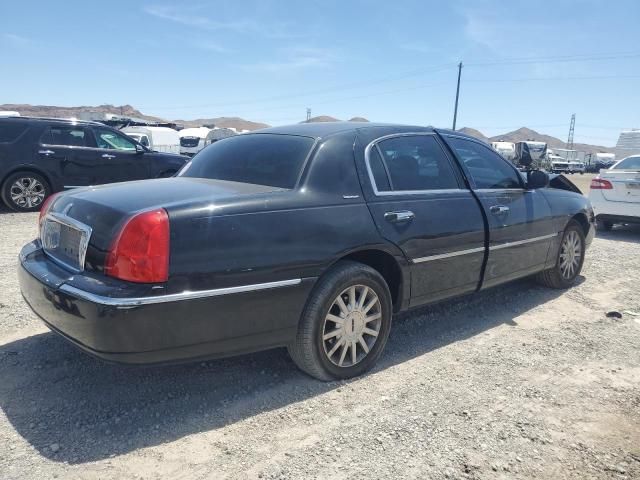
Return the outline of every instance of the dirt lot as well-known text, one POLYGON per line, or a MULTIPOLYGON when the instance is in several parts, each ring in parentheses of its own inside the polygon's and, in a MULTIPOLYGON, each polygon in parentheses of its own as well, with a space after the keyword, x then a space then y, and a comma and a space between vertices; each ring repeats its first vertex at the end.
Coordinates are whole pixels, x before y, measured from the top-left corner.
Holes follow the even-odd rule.
POLYGON ((640 478, 640 227, 623 227, 597 237, 589 251, 580 284, 567 292, 550 291, 525 280, 472 297, 448 302, 396 318, 387 350, 378 367, 363 379, 325 384, 311 379, 296 370, 283 349, 225 360, 164 368, 127 368, 104 364, 79 352, 45 329, 22 301, 16 281, 16 257, 20 246, 35 236, 36 215, 0 214, 0 479, 85 478, 93 479, 152 478, 559 478, 640 478), (605 312, 622 311, 622 318, 607 318, 605 312))

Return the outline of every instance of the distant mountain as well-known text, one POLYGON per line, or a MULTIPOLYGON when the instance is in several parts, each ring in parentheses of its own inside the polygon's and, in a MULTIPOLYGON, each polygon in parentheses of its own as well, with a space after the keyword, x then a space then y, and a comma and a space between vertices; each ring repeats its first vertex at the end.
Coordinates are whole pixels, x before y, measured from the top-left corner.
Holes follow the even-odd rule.
MULTIPOLYGON (((517 129, 517 130, 489 138, 489 141, 501 141, 514 142, 530 140, 546 142, 550 148, 566 148, 566 142, 555 137, 548 135, 542 134, 534 130, 524 127, 517 129)), ((574 143, 573 149, 580 151, 583 151, 587 153, 613 153, 615 148, 596 145, 574 143)))
MULTIPOLYGON (((299 122, 302 123, 310 123, 331 122, 338 122, 343 121, 334 117, 325 115, 313 117, 307 121, 299 122)), ((368 122, 370 121, 363 117, 354 117, 347 121, 358 122, 368 122)))
POLYGON ((489 139, 483 134, 479 131, 475 129, 467 127, 462 128, 458 130, 460 132, 471 136, 488 143, 489 139))
POLYGON ((81 113, 97 112, 100 113, 108 113, 132 117, 140 118, 151 121, 164 121, 160 118, 144 114, 130 105, 115 106, 108 104, 96 106, 89 106, 67 107, 40 105, 18 104, 5 104, 0 106, 0 110, 12 111, 16 111, 25 116, 64 118, 77 117, 81 113))
MULTIPOLYGON (((550 135, 542 134, 525 126, 513 131, 491 137, 487 137, 478 130, 466 127, 457 130, 461 132, 472 136, 488 143, 500 141, 511 142, 516 142, 529 140, 546 142, 550 148, 566 148, 566 142, 550 135)), ((574 143, 574 150, 583 151, 587 153, 613 153, 615 148, 596 145, 574 143)))
MULTIPOLYGON (((5 104, 0 106, 0 110, 13 111, 17 111, 24 116, 65 118, 78 117, 80 113, 108 113, 125 116, 139 118, 153 122, 164 122, 168 120, 157 117, 144 114, 130 105, 115 106, 111 105, 68 107, 40 105, 16 104, 5 104)), ((227 128, 231 127, 241 130, 254 130, 268 127, 269 125, 262 123, 249 121, 236 117, 218 117, 216 118, 207 118, 191 120, 170 120, 171 122, 188 127, 207 125, 214 125, 227 128)))

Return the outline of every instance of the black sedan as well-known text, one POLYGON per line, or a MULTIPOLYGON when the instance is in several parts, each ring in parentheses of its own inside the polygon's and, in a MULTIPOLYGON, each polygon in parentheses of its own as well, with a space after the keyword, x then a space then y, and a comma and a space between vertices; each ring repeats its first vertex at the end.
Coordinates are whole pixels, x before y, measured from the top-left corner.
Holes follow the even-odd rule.
POLYGON ((566 180, 553 182, 543 172, 530 172, 526 178, 487 145, 457 132, 421 127, 352 123, 283 126, 221 140, 196 155, 175 178, 141 181, 78 189, 52 197, 40 214, 40 237, 22 248, 19 275, 23 297, 48 326, 82 349, 106 360, 127 363, 164 363, 231 355, 286 345, 296 365, 309 374, 323 380, 356 376, 371 368, 384 350, 394 313, 532 275, 551 288, 571 287, 582 268, 586 248, 594 236, 594 215, 588 200, 566 180))

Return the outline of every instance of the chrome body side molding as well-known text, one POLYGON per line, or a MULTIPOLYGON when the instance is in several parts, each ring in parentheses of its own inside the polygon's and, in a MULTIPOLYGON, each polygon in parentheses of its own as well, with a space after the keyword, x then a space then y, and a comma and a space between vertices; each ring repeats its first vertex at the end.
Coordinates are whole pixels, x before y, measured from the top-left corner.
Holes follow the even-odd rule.
POLYGON ((63 284, 60 288, 61 291, 75 297, 94 303, 107 306, 120 307, 132 307, 144 305, 155 304, 211 297, 256 291, 289 286, 299 285, 303 279, 291 279, 286 280, 255 284, 196 291, 186 291, 179 293, 154 296, 138 297, 108 297, 95 294, 77 288, 67 284, 63 284))
MULTIPOLYGON (((470 249, 429 256, 411 259, 413 264, 448 258, 463 255, 478 253, 484 251, 484 247, 470 249)), ((556 237, 558 234, 557 232, 552 234, 530 238, 522 240, 494 245, 489 247, 489 251, 497 250, 545 240, 556 237)))

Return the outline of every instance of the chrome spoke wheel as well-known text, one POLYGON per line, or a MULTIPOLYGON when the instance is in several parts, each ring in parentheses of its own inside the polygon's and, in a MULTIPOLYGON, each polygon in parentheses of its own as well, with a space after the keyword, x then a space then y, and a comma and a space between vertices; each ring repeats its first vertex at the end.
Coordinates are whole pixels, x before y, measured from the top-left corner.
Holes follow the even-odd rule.
POLYGON ((582 253, 582 246, 579 234, 574 230, 570 230, 565 237, 561 246, 560 257, 560 271, 563 277, 568 280, 573 278, 577 274, 580 264, 582 253))
POLYGON ((359 363, 369 354, 376 342, 382 328, 382 308, 380 300, 374 290, 364 285, 355 285, 346 289, 336 297, 325 318, 322 333, 322 341, 325 355, 335 365, 339 367, 350 367, 359 363))
POLYGON ((10 197, 14 204, 22 208, 31 208, 39 206, 44 200, 46 191, 44 186, 38 179, 31 177, 22 177, 15 180, 15 182, 11 185, 9 193, 10 197))

